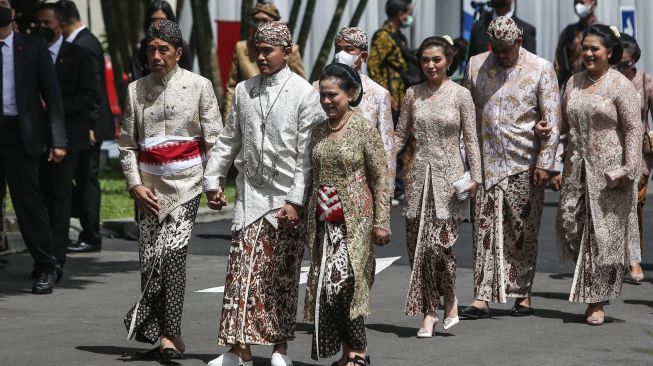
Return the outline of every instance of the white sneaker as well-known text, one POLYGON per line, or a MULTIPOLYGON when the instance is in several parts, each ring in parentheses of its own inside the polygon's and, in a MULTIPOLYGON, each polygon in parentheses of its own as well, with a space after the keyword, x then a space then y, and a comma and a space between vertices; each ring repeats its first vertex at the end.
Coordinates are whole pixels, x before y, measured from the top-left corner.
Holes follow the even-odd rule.
POLYGON ((208 366, 253 366, 253 361, 244 361, 237 355, 230 352, 226 352, 218 357, 212 360, 208 364, 208 366))
POLYGON ((275 351, 272 355, 271 360, 271 366, 291 366, 293 365, 292 361, 289 356, 276 352, 275 351))

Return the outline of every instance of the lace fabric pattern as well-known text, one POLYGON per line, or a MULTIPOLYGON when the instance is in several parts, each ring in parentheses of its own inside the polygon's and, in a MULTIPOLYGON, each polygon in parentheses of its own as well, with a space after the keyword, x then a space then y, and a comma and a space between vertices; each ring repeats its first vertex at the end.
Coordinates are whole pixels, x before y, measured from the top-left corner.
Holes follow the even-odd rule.
POLYGON ((159 197, 159 222, 169 214, 174 214, 179 206, 201 193, 204 170, 202 164, 196 165, 180 171, 161 175, 150 174, 139 169, 138 156, 146 141, 173 137, 182 139, 195 138, 200 141, 202 153, 205 157, 210 158, 210 151, 223 127, 218 105, 211 82, 207 78, 177 67, 163 77, 157 77, 152 74, 131 83, 128 88, 120 135, 118 140, 119 158, 127 183, 128 190, 142 184, 154 191, 159 197))
POLYGON ((476 108, 478 131, 482 148, 484 181, 485 189, 501 183, 503 189, 507 183, 507 177, 535 168, 551 171, 555 169, 555 160, 559 137, 560 111, 560 100, 558 84, 555 72, 551 63, 529 52, 522 48, 516 65, 508 68, 501 66, 490 51, 473 57, 469 61, 463 83, 471 92, 476 108), (535 134, 533 128, 538 121, 546 121, 553 130, 549 140, 541 142, 535 134))
POLYGON ((313 128, 317 123, 324 121, 325 115, 319 103, 319 95, 308 82, 286 67, 270 77, 259 75, 237 85, 232 110, 227 120, 224 131, 216 142, 206 168, 205 190, 216 190, 226 177, 232 162, 238 171, 236 182, 237 199, 235 205, 234 229, 237 230, 248 226, 263 216, 276 228, 275 210, 280 208, 288 202, 303 206, 305 202, 305 189, 310 175, 311 165, 308 146, 313 128))
POLYGON ((407 218, 412 219, 420 217, 419 207, 421 202, 423 185, 428 165, 430 167, 430 181, 434 198, 436 217, 440 219, 469 219, 469 200, 461 201, 457 199, 453 186, 454 182, 464 175, 468 162, 472 180, 482 184, 482 169, 478 138, 476 132, 476 118, 473 100, 468 90, 451 81, 447 81, 436 93, 425 83, 408 88, 396 132, 395 150, 400 151, 410 136, 415 136, 416 144, 415 153, 410 164, 406 185, 406 202, 403 210, 407 218), (461 152, 461 139, 464 147, 461 152))
POLYGON ((632 83, 617 71, 610 69, 591 94, 584 94, 582 88, 586 78, 586 72, 577 73, 568 81, 563 104, 566 108, 562 111, 569 125, 569 139, 564 165, 563 182, 557 220, 559 250, 563 259, 578 259, 577 270, 585 265, 585 261, 592 260, 592 266, 601 267, 640 261, 639 236, 637 220, 637 184, 639 179, 642 144, 642 128, 639 98, 633 98, 637 93, 632 83), (625 188, 608 188, 605 174, 623 168, 632 182, 625 188), (579 252, 586 252, 584 247, 592 245, 592 255, 578 257, 579 252), (591 216, 578 214, 580 212, 590 212, 591 216), (588 236, 582 232, 592 230, 588 236))

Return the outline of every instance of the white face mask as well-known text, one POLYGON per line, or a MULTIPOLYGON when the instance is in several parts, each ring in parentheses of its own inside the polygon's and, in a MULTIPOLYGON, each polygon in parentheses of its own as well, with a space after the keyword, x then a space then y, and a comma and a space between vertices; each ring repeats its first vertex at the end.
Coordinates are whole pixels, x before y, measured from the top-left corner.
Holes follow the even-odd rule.
POLYGON ((576 13, 580 18, 584 18, 591 14, 593 6, 594 5, 586 5, 583 3, 578 3, 574 5, 575 14, 576 13))
POLYGON ((352 68, 355 68, 355 62, 358 58, 358 56, 352 55, 348 53, 343 50, 343 51, 338 52, 335 56, 335 62, 344 64, 352 68))

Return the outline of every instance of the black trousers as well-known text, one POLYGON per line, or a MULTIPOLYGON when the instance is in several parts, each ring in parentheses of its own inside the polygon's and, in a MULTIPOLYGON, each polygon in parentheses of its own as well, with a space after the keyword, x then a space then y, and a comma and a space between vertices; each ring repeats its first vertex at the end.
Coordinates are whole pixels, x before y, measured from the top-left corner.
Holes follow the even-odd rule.
POLYGON ((50 227, 48 212, 43 204, 43 194, 41 190, 39 179, 39 172, 40 156, 27 154, 18 123, 18 119, 4 116, 4 120, 0 125, 0 177, 6 180, 22 236, 26 246, 34 260, 34 269, 39 272, 51 272, 55 270, 56 263, 53 253, 53 248, 50 230, 46 229, 50 227))
POLYGON ((102 239, 100 233, 100 213, 101 195, 99 177, 98 179, 101 148, 101 141, 97 141, 95 145, 88 150, 83 151, 79 153, 74 177, 75 184, 73 190, 73 210, 74 216, 79 217, 82 230, 79 236, 79 240, 91 245, 101 245, 102 239))
POLYGON ((44 204, 48 212, 50 219, 50 227, 53 245, 53 253, 57 261, 60 265, 64 265, 66 261, 66 249, 69 244, 69 234, 73 185, 73 181, 79 153, 73 151, 69 151, 61 162, 57 163, 47 161, 47 153, 42 156, 40 168, 40 176, 41 186, 45 195, 44 200, 44 204))

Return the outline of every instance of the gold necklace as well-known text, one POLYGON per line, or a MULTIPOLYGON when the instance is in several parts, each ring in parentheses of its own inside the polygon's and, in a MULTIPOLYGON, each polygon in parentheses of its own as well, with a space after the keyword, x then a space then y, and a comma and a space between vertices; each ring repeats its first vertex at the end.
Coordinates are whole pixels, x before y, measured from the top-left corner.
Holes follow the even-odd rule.
POLYGON ((348 111, 343 117, 340 123, 334 127, 331 124, 331 119, 328 120, 328 126, 331 131, 336 132, 337 132, 343 128, 346 124, 351 116, 351 111, 348 111))

